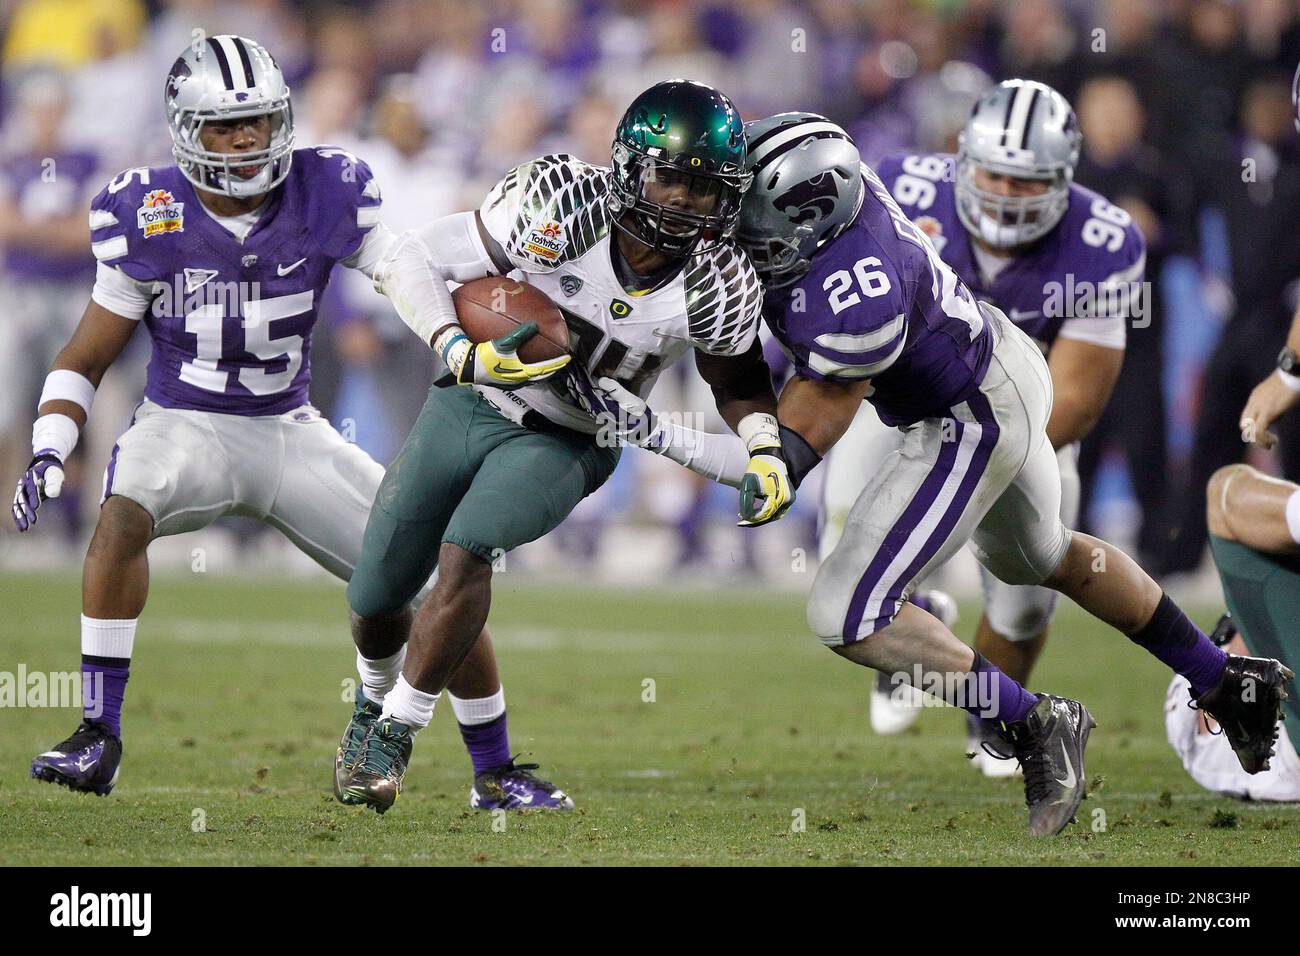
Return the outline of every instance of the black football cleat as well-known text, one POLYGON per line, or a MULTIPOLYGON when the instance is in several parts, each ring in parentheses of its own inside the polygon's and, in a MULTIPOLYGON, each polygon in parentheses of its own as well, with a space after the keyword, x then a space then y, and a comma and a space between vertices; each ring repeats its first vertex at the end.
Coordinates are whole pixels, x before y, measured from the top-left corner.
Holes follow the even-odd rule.
POLYGON ((1034 836, 1050 836, 1058 834, 1072 821, 1086 793, 1084 754, 1090 732, 1097 724, 1082 702, 1040 693, 1037 703, 1024 720, 1005 725, 1005 738, 1023 771, 1027 806, 1029 810, 1029 833, 1034 836))
POLYGON ((30 768, 30 776, 35 779, 65 786, 74 791, 89 792, 105 797, 111 791, 117 781, 122 752, 121 740, 102 723, 83 720, 72 735, 51 749, 35 757, 30 768))
POLYGON ((1279 731, 1279 722, 1283 717, 1282 703, 1288 696, 1284 683, 1294 678, 1294 672, 1276 659, 1229 655, 1218 685, 1195 699, 1194 706, 1216 720, 1246 773, 1255 774, 1268 769, 1279 731))

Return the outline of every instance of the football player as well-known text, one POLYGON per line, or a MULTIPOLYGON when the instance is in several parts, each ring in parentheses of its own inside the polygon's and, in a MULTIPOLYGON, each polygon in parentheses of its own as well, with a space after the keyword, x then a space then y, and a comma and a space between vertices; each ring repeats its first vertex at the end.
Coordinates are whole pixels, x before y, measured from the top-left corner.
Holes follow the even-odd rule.
MULTIPOLYGON (((756 177, 743 207, 739 237, 765 281, 764 318, 795 362, 796 376, 782 389, 778 418, 784 468, 795 488, 848 428, 863 398, 871 402, 883 422, 904 430, 903 444, 878 464, 848 516, 840 541, 818 570, 806 609, 810 629, 827 645, 857 664, 907 676, 910 682, 996 726, 997 755, 1016 758, 1023 769, 1031 835, 1058 834, 1072 819, 1087 789, 1083 755, 1094 720, 1082 703, 1029 690, 958 639, 938 618, 906 600, 918 582, 971 540, 978 559, 1005 584, 1046 585, 1067 595, 1187 678, 1198 707, 1215 716, 1247 773, 1268 768, 1290 671, 1276 660, 1229 655, 1215 646, 1129 557, 1104 541, 1066 529, 1060 517, 1060 473, 1047 429, 1052 407, 1052 379, 1041 349, 996 307, 979 301, 905 214, 841 128, 814 114, 786 113, 750 124, 747 169, 756 177)), ((753 466, 741 474, 735 450, 698 456, 739 486, 743 522, 754 526, 776 518, 753 466)), ((689 443, 717 445, 726 437, 694 435, 689 443)), ((650 433, 651 444, 675 438, 661 429, 650 433)), ((628 398, 601 383, 623 405, 628 398)))
MULTIPOLYGON (((83 570, 82 671, 88 687, 103 686, 75 733, 34 759, 32 777, 103 795, 115 786, 121 757, 121 711, 137 625, 148 591, 147 545, 155 538, 200 529, 224 514, 248 515, 270 523, 328 571, 346 580, 357 563, 366 519, 384 469, 347 441, 309 404, 309 346, 316 310, 333 265, 342 263, 370 275, 392 237, 380 224, 381 194, 366 165, 344 150, 328 147, 295 149, 291 94, 273 57, 256 42, 236 36, 217 36, 195 43, 175 61, 164 88, 175 166, 126 170, 93 199, 89 219, 98 275, 84 317, 47 377, 33 431, 33 458, 16 491, 12 514, 20 532, 35 524, 41 502, 60 493, 66 461, 90 412, 98 382, 142 322, 153 342, 144 400, 114 448, 104 478, 102 507, 83 570)), ((556 788, 511 765, 502 693, 488 636, 482 636, 453 681, 453 704, 474 763, 477 783, 539 793, 534 805, 547 805, 556 788)), ((400 669, 410 612, 394 608, 392 618, 357 633, 359 682, 352 736, 378 708, 400 669)))
POLYGON ((416 733, 429 723, 438 697, 488 617, 493 558, 550 531, 611 475, 620 455, 619 443, 598 434, 607 399, 591 379, 609 375, 637 397, 646 395, 662 370, 691 350, 726 422, 737 431, 766 481, 771 511, 785 509, 794 497, 780 463, 774 395, 756 336, 762 291, 752 265, 731 240, 746 187, 744 127, 731 101, 705 84, 677 79, 655 85, 633 100, 617 126, 609 169, 586 164, 565 155, 547 155, 513 169, 493 188, 477 211, 446 217, 404 237, 381 268, 380 286, 410 326, 445 359, 457 386, 431 390, 426 406, 380 488, 347 598, 358 622, 380 620, 407 604, 436 565, 439 581, 416 615, 403 674, 363 741, 345 792, 384 813, 398 797, 416 733), (514 350, 537 329, 531 322, 495 342, 473 343, 459 326, 445 280, 462 281, 516 271, 563 308, 574 344, 573 356, 531 365, 520 361, 514 350))
MULTIPOLYGON (((1054 397, 1047 431, 1061 474, 1061 519, 1068 528, 1077 521, 1080 489, 1076 463, 1079 445, 1107 405, 1123 361, 1127 321, 1140 307, 1146 243, 1126 212, 1072 180, 1082 142, 1069 103, 1052 88, 1033 81, 1007 80, 985 92, 960 135, 958 155, 906 154, 885 159, 876 170, 905 214, 925 232, 940 255, 979 299, 994 304, 1037 343, 1048 359, 1054 397)), ((1044 587, 1004 584, 981 564, 985 609, 977 630, 975 648, 1015 680, 1026 683, 1045 642, 1058 592, 1044 587)), ((848 514, 876 464, 902 444, 904 432, 883 425, 866 402, 827 460, 821 552, 824 558, 835 549, 848 514)), ((910 725, 921 711, 893 691, 896 680, 879 673, 871 704, 873 726, 897 732, 910 725)), ((992 730, 968 716, 971 761, 989 777, 1016 771, 1015 762, 990 759, 982 746, 992 730)))

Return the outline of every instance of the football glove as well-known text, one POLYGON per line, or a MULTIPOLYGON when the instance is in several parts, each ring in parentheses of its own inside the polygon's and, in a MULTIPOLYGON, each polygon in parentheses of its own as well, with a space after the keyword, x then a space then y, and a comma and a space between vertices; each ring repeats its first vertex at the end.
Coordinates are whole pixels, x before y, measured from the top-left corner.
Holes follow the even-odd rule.
POLYGON ((12 506, 12 513, 18 532, 24 532, 36 523, 38 508, 45 499, 59 497, 65 476, 63 462, 51 449, 43 449, 36 454, 18 483, 12 506))
POLYGON ((644 448, 654 447, 659 425, 657 416, 644 399, 637 396, 614 379, 606 376, 598 379, 595 384, 593 405, 597 407, 597 419, 601 422, 603 434, 611 435, 620 444, 632 444, 644 448))
POLYGON ((795 500, 795 490, 782 450, 776 418, 770 414, 752 413, 739 423, 738 432, 746 444, 751 457, 740 484, 740 509, 738 526, 753 527, 777 520, 786 513, 795 500))
POLYGON ((570 355, 535 363, 524 362, 517 357, 517 350, 538 332, 537 322, 525 322, 507 334, 491 341, 474 344, 462 333, 445 348, 444 359, 459 384, 468 385, 486 385, 504 389, 513 389, 544 381, 565 367, 572 360, 570 355))

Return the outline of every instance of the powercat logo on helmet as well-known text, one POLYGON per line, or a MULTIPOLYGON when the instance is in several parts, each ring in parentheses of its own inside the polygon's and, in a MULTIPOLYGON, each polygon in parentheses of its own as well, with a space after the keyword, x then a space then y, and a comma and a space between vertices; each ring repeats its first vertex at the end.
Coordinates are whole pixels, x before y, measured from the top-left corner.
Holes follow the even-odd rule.
POLYGON ((141 206, 137 212, 137 223, 146 238, 167 233, 183 231, 183 210, 184 204, 175 202, 173 195, 168 190, 159 189, 148 192, 144 197, 141 206))

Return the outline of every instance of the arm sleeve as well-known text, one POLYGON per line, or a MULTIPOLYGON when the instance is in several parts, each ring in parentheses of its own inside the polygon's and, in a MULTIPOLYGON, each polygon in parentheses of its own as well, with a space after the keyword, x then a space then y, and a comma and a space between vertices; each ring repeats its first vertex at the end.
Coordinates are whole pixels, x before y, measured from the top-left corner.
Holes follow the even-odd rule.
POLYGON ((737 249, 729 245, 694 258, 689 262, 684 277, 688 333, 695 348, 713 355, 732 356, 743 355, 749 351, 758 335, 763 293, 758 277, 747 257, 737 249))
POLYGON ((667 458, 712 481, 738 488, 748 466, 749 454, 744 443, 737 435, 730 433, 709 433, 698 431, 661 419, 660 426, 645 447, 655 453, 667 458))
POLYGON ((464 282, 499 273, 478 234, 475 212, 455 214, 436 220, 420 230, 408 231, 389 243, 371 275, 377 289, 389 298, 402 320, 428 345, 439 330, 458 321, 447 282, 464 282))
POLYGON ((151 306, 154 295, 152 283, 135 280, 118 268, 99 262, 97 266, 96 279, 91 295, 92 301, 111 312, 125 318, 138 321, 143 318, 151 306))

